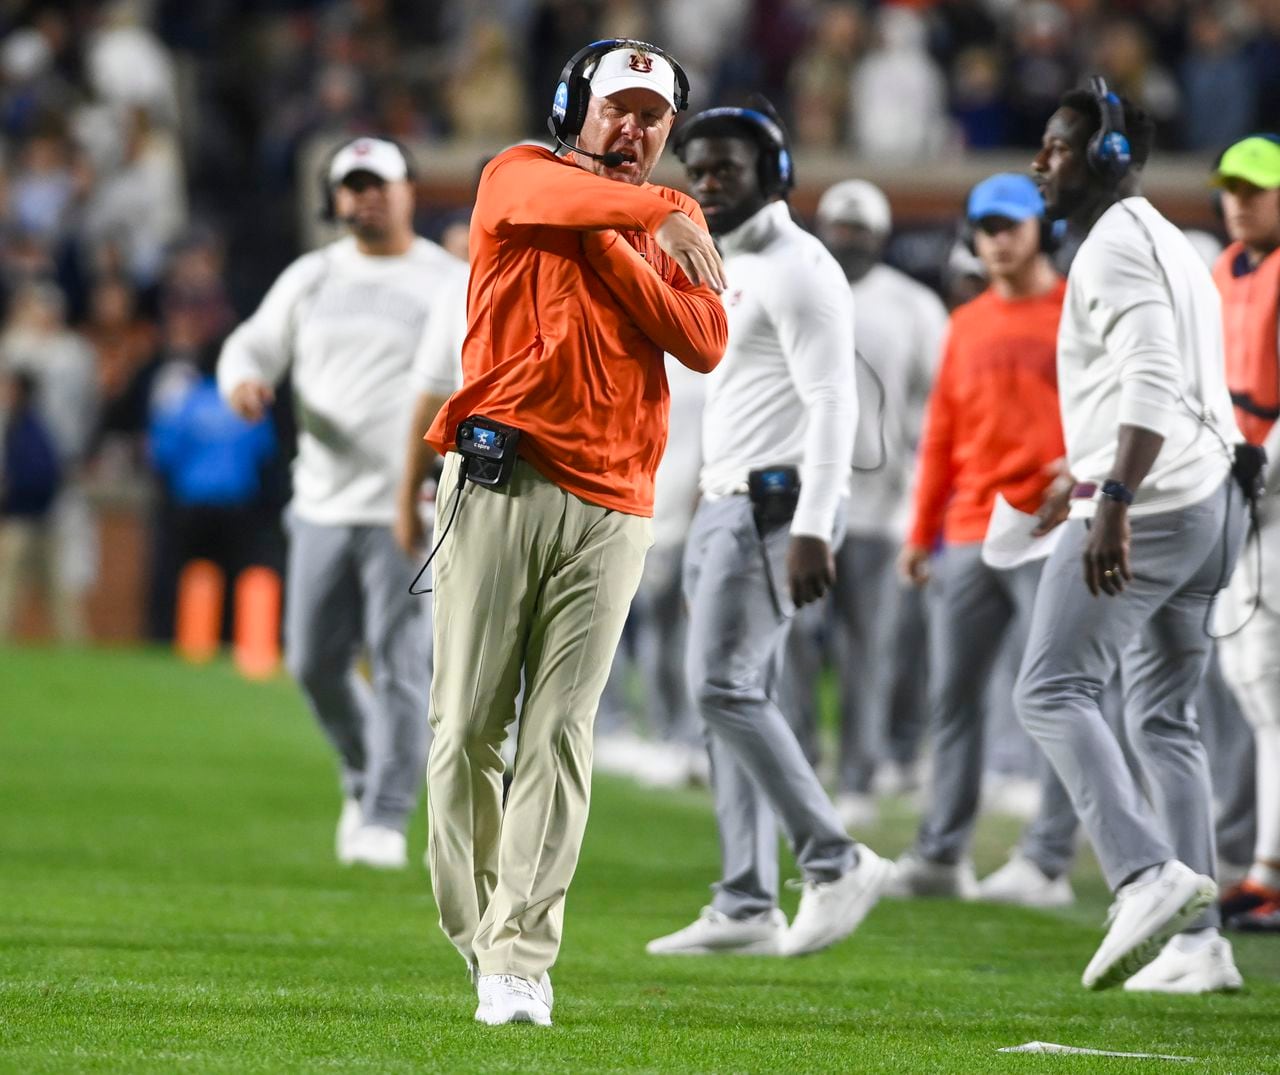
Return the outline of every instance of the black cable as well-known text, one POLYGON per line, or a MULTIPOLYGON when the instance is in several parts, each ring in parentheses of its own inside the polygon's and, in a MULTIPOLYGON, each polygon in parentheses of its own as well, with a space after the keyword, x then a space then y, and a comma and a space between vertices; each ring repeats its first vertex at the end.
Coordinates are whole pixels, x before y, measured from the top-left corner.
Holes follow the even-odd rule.
POLYGON ((758 519, 755 524, 762 566, 768 590, 775 609, 780 619, 785 619, 789 618, 782 608, 782 604, 777 590, 768 556, 763 530, 758 519))
POLYGON ((468 460, 464 457, 459 460, 458 481, 453 494, 451 514, 426 560, 410 584, 409 593, 416 596, 428 594, 433 592, 433 587, 428 587, 420 590, 415 588, 439 551, 457 516, 460 504, 460 498, 466 479, 468 460))
POLYGON ((887 393, 883 382, 874 367, 860 352, 855 349, 855 366, 860 361, 878 387, 879 401, 877 414, 879 449, 879 458, 875 465, 870 467, 853 464, 852 469, 859 473, 875 473, 883 469, 887 462, 887 454, 885 424, 887 405, 887 393))

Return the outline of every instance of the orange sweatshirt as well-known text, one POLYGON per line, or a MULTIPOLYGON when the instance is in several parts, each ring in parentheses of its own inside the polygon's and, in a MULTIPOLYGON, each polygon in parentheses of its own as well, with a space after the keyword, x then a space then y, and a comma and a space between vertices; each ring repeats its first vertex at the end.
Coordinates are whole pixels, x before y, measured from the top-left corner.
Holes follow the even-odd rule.
POLYGON ((1056 341, 1066 282, 1061 279, 1051 291, 1035 298, 1003 300, 991 288, 953 312, 938 374, 928 404, 919 455, 914 514, 909 543, 932 548, 940 535, 949 545, 983 540, 998 491, 1017 509, 1028 512, 1037 510, 1053 477, 1052 465, 1064 455, 1056 371, 1056 341))
POLYGON ((463 347, 463 386, 442 409, 425 439, 440 453, 453 448, 458 422, 476 413, 522 430, 521 453, 543 476, 585 501, 629 514, 652 516, 655 471, 665 448, 669 399, 663 351, 695 370, 708 373, 721 359, 727 342, 727 319, 719 298, 705 286, 694 287, 672 259, 659 249, 651 234, 673 210, 682 210, 705 228, 702 210, 685 194, 650 184, 640 187, 599 177, 540 147, 518 146, 499 155, 483 171, 471 224, 467 335, 463 347))

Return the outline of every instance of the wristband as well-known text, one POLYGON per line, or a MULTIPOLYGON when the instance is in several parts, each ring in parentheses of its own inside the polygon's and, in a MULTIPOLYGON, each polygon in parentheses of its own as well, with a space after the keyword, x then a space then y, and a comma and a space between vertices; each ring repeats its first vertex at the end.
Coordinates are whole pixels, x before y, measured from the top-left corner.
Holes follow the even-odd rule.
POLYGON ((1134 493, 1123 483, 1114 479, 1108 479, 1101 485, 1100 495, 1127 505, 1131 505, 1134 499, 1134 493))

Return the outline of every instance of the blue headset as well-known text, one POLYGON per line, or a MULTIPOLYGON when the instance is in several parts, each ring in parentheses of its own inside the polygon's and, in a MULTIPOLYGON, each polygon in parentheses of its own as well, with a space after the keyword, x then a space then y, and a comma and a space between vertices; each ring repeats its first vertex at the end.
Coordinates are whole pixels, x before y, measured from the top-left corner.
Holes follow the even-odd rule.
POLYGON ((1094 175, 1112 185, 1117 185, 1126 177, 1132 166, 1132 149, 1126 130, 1123 105, 1119 97, 1109 89, 1104 78, 1094 75, 1090 80, 1090 89, 1099 107, 1100 127, 1089 141, 1086 152, 1087 165, 1094 175))
POLYGON ((751 130, 763 151, 759 156, 759 179, 762 192, 771 197, 783 197, 796 186, 794 164, 785 133, 779 121, 756 109, 736 107, 719 107, 700 112, 684 124, 680 131, 676 149, 677 156, 683 161, 686 144, 698 135, 698 127, 719 120, 738 120, 751 130))

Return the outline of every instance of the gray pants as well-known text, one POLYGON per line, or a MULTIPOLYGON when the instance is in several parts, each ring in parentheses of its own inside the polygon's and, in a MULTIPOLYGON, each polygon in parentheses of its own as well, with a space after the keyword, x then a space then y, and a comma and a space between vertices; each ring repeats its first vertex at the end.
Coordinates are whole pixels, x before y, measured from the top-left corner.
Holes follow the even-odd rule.
POLYGON ((416 805, 424 775, 428 743, 429 635, 425 599, 408 594, 416 568, 396 545, 389 527, 323 525, 307 522, 290 511, 286 607, 286 660, 320 725, 340 757, 343 794, 361 800, 365 822, 403 831, 416 805), (357 672, 355 663, 362 650, 368 654, 373 685, 357 672))
MULTIPOLYGON (((1083 579, 1082 556, 1088 535, 1085 521, 1072 520, 1045 567, 1015 699, 1022 722, 1043 748, 1068 791, 1113 891, 1139 870, 1175 858, 1212 877, 1216 866, 1208 763, 1191 703, 1212 648, 1206 626, 1214 597, 1233 569, 1244 536, 1246 519, 1238 489, 1229 478, 1211 497, 1179 511, 1131 518, 1131 562, 1136 576, 1119 597, 1090 596, 1083 579), (1125 728, 1145 790, 1126 765, 1121 746, 1101 715, 1097 699, 1118 664, 1122 676, 1125 728)), ((1209 909, 1197 925, 1218 925, 1217 907, 1209 909)))
POLYGON ((896 544, 889 538, 856 535, 847 537, 837 552, 836 584, 829 599, 804 608, 795 619, 786 650, 783 696, 807 755, 816 762, 818 710, 815 691, 826 655, 835 666, 840 686, 840 728, 838 782, 841 792, 867 793, 884 752, 889 719, 889 705, 896 669, 901 660, 894 649, 900 588, 895 577, 896 544))
POLYGON ((903 767, 912 765, 918 760, 928 723, 928 693, 930 678, 928 651, 928 633, 927 605, 922 589, 911 585, 900 584, 892 656, 893 668, 890 690, 886 744, 887 757, 903 767))
POLYGON ((690 608, 688 674, 694 704, 705 722, 712 766, 712 782, 721 843, 722 875, 712 905, 727 916, 743 917, 776 907, 778 891, 777 826, 780 821, 805 880, 833 880, 844 874, 856 861, 855 847, 773 697, 773 662, 785 639, 792 610, 783 562, 790 535, 787 525, 772 527, 762 539, 778 602, 770 594, 758 534, 746 496, 733 496, 700 504, 686 547, 684 590, 690 608))
MULTIPOLYGON (((980 543, 947 546, 935 562, 931 584, 930 636, 932 644, 931 716, 933 739, 933 765, 928 806, 917 839, 917 851, 925 860, 955 864, 967 853, 978 811, 982 781, 986 717, 985 688, 1006 637, 1019 653, 1024 649, 1042 564, 1032 563, 1007 571, 990 568, 982 560, 980 543)), ((1065 872, 1073 856, 1076 819, 1066 792, 1044 762, 1040 812, 1023 834, 1022 852, 1052 877, 1065 872)))
POLYGON ((1253 861, 1256 832, 1256 765, 1254 735, 1223 675, 1216 652, 1211 657, 1195 701, 1203 738, 1210 761, 1215 810, 1215 830, 1219 859, 1244 869, 1253 861))

